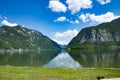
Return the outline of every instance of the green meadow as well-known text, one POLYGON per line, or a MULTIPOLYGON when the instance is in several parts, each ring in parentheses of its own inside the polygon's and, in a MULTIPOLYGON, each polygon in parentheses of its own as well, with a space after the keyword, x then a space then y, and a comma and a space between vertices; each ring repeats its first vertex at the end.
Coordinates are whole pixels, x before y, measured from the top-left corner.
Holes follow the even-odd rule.
POLYGON ((34 67, 21 67, 5 66, 1 66, 0 69, 0 80, 97 80, 97 78, 95 77, 100 76, 104 76, 106 78, 113 78, 120 77, 120 70, 110 69, 70 69, 54 68, 50 68, 34 67))

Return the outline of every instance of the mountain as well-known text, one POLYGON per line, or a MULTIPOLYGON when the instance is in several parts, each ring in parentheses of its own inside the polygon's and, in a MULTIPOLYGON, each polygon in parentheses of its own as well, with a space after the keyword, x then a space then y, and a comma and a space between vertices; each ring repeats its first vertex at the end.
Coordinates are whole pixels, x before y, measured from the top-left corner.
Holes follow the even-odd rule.
POLYGON ((63 45, 59 44, 60 47, 62 48, 66 48, 67 46, 68 45, 63 45))
POLYGON ((99 47, 113 47, 120 46, 120 18, 119 18, 117 19, 116 19, 110 22, 100 24, 100 25, 90 27, 82 29, 78 34, 77 36, 72 39, 68 45, 69 48, 81 48, 86 47, 84 48, 88 47, 86 48, 99 47))
POLYGON ((0 29, 0 49, 60 49, 60 46, 55 42, 50 39, 46 36, 45 36, 41 33, 37 31, 29 29, 26 28, 19 25, 17 26, 12 27, 8 26, 1 26, 0 29))

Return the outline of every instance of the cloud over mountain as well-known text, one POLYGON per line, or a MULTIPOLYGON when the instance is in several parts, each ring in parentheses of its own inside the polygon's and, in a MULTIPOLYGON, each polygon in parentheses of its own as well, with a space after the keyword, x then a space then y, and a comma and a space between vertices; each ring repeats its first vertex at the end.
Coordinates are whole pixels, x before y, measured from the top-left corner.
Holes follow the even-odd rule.
POLYGON ((79 32, 75 29, 71 30, 68 30, 64 32, 56 32, 54 35, 54 39, 53 40, 60 44, 65 45, 67 45, 71 39, 77 35, 78 33, 79 32))
POLYGON ((3 25, 9 26, 12 27, 19 25, 16 23, 10 23, 9 21, 5 20, 4 20, 0 23, 3 25))

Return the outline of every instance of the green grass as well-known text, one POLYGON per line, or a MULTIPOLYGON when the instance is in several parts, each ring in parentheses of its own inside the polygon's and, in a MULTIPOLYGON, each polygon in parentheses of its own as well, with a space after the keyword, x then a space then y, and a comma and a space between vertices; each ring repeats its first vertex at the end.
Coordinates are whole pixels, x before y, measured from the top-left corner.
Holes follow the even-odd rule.
POLYGON ((104 69, 66 69, 52 68, 48 68, 32 67, 19 67, 1 66, 0 69, 0 80, 97 80, 96 77, 99 76, 103 76, 107 78, 120 77, 120 70, 104 69))

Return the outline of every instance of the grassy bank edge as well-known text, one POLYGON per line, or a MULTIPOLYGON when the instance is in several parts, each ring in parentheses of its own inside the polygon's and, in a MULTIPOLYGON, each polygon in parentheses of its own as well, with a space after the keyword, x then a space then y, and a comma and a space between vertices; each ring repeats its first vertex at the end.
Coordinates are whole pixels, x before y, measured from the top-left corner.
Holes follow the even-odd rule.
POLYGON ((97 78, 95 77, 100 76, 104 76, 106 78, 113 78, 120 77, 120 70, 110 69, 71 69, 55 68, 50 68, 34 67, 21 67, 5 66, 0 66, 0 80, 97 80, 97 78))

